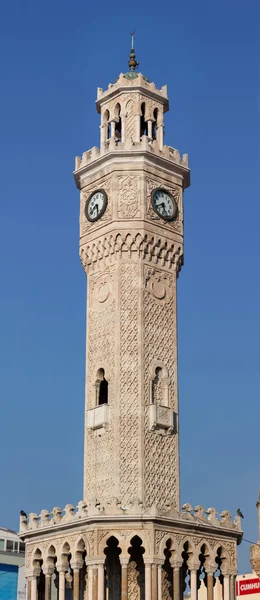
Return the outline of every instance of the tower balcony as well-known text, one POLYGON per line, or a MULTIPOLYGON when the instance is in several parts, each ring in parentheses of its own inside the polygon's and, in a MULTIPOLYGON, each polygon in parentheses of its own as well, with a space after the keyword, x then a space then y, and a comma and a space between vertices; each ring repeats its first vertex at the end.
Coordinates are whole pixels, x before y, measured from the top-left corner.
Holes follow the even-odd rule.
POLYGON ((107 404, 102 404, 100 405, 95 407, 87 410, 87 428, 90 429, 94 430, 102 428, 106 429, 108 425, 109 419, 109 405, 107 404))
POLYGON ((79 189, 81 188, 81 176, 90 169, 97 163, 101 166, 104 160, 111 158, 115 158, 120 161, 125 159, 128 155, 132 158, 146 153, 155 159, 165 161, 176 167, 176 171, 180 170, 184 179, 184 187, 188 187, 190 183, 190 172, 188 166, 188 155, 184 154, 181 156, 178 150, 172 147, 164 145, 160 148, 157 140, 151 140, 148 136, 143 135, 139 143, 129 139, 124 142, 119 142, 112 138, 106 141, 102 149, 94 147, 88 151, 83 153, 82 157, 77 156, 75 160, 75 168, 74 175, 76 184, 79 189))

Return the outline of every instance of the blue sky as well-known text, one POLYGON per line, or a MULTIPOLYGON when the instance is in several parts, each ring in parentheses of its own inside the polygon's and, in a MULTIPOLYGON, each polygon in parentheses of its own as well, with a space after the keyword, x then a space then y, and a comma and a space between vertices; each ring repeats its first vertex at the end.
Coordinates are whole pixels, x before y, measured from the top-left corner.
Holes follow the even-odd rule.
MULTIPOLYGON (((255 501, 260 480, 259 457, 259 316, 260 294, 259 271, 259 169, 260 53, 259 30, 260 6, 258 0, 194 1, 157 3, 152 0, 135 4, 101 1, 96 3, 60 1, 15 0, 0 7, 0 63, 1 83, 0 106, 0 267, 1 271, 0 310, 1 317, 0 376, 1 419, 0 424, 1 485, 0 508, 2 526, 17 528, 21 507, 29 512, 77 502, 82 496, 86 281, 78 256, 79 195, 73 182, 74 156, 98 144, 99 118, 95 111, 96 87, 105 87, 127 68, 131 28, 136 28, 136 49, 141 71, 159 86, 167 83, 171 109, 166 118, 166 142, 189 155, 192 186, 185 194, 185 265, 178 281, 181 481, 182 501, 216 507, 218 511, 228 508, 234 514, 239 505, 243 511, 245 538, 256 541, 257 531, 255 501)), ((239 549, 239 566, 242 571, 249 569, 249 544, 243 542, 239 549)))

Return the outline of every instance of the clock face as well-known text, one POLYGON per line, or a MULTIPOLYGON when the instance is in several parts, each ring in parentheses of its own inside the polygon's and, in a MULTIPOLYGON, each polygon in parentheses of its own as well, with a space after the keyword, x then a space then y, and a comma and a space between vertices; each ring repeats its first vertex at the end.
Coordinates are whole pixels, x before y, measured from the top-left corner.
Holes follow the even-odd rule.
POLYGON ((93 193, 89 197, 86 202, 85 210, 85 214, 88 220, 92 222, 98 220, 104 213, 106 209, 107 205, 107 193, 103 190, 98 190, 93 193))
POLYGON ((178 209, 176 201, 174 197, 170 193, 163 189, 159 188, 154 190, 152 194, 152 205, 156 213, 162 218, 169 221, 174 220, 177 216, 178 209))

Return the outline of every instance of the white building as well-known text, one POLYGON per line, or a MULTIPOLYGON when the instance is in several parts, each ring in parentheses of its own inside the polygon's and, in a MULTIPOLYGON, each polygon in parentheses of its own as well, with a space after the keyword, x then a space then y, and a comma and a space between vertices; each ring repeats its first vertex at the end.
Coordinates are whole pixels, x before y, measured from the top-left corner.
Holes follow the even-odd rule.
POLYGON ((0 600, 24 600, 26 596, 26 583, 24 574, 25 558, 25 544, 21 541, 16 532, 5 528, 0 528, 0 600))

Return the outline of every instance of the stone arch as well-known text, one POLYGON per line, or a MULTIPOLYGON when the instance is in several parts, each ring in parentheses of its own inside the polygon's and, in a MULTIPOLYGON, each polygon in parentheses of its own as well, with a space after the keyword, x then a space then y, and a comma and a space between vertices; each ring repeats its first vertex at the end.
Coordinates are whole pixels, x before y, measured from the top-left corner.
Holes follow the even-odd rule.
POLYGON ((144 561, 143 557, 145 550, 143 543, 143 539, 137 535, 133 535, 130 540, 130 546, 128 549, 129 560, 127 570, 128 568, 128 597, 133 598, 137 597, 141 600, 145 600, 145 574, 144 561))
POLYGON ((65 540, 62 545, 60 553, 61 558, 63 556, 67 556, 71 554, 71 548, 70 544, 68 540, 65 540))
POLYGON ((85 555, 89 555, 90 551, 89 547, 89 543, 87 537, 81 534, 80 534, 76 540, 71 551, 73 561, 79 558, 85 553, 87 554, 85 555))
POLYGON ((39 566, 41 561, 42 561, 43 557, 43 552, 40 547, 41 546, 37 546, 37 548, 33 551, 31 559, 31 566, 35 566, 35 567, 39 566))
POLYGON ((218 544, 215 545, 214 550, 214 555, 213 562, 215 559, 216 565, 216 570, 218 569, 222 572, 227 569, 228 569, 232 566, 231 563, 231 558, 230 554, 227 550, 224 545, 218 543, 218 544))
POLYGON ((177 546, 176 541, 173 535, 172 537, 171 534, 167 533, 166 533, 162 539, 159 545, 158 556, 158 558, 163 559, 164 557, 164 551, 166 544, 170 539, 171 543, 171 547, 173 550, 173 546, 176 552, 178 551, 176 550, 177 546))
POLYGON ((119 541, 118 536, 113 535, 106 536, 106 544, 104 548, 103 555, 105 555, 105 577, 106 597, 109 600, 119 599, 121 595, 121 565, 119 556, 122 552, 119 541))
POLYGON ((154 361, 150 367, 149 378, 149 382, 150 404, 155 404, 168 407, 169 405, 169 385, 170 383, 168 370, 164 363, 160 361, 154 361))

